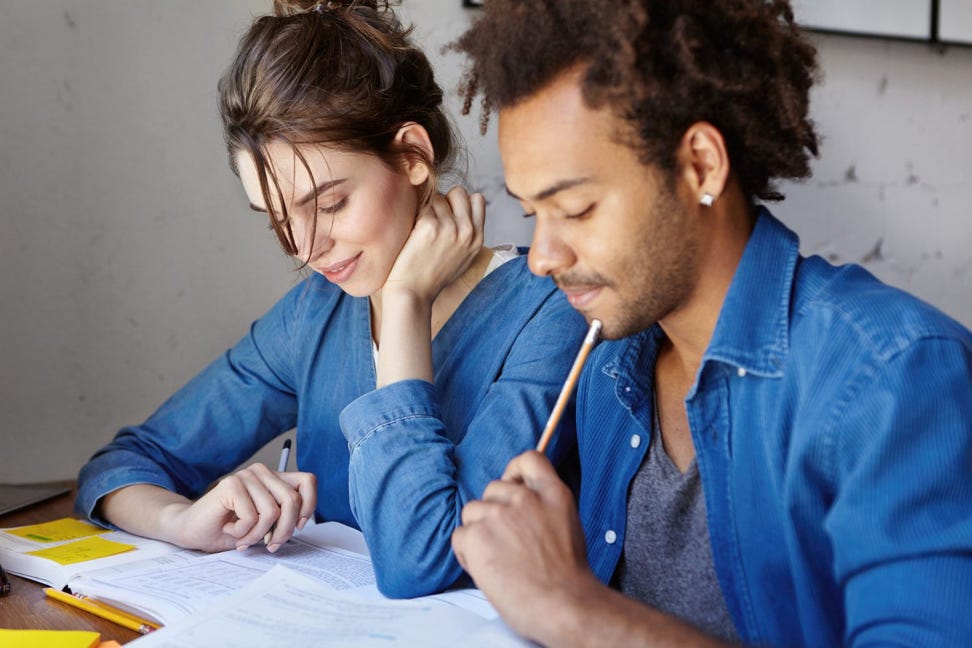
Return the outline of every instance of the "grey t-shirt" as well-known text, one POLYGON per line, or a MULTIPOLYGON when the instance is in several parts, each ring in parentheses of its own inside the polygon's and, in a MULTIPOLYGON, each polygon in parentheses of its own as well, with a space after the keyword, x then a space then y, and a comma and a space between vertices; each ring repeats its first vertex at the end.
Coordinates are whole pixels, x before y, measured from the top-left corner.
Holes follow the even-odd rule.
POLYGON ((695 458, 685 473, 681 473, 664 450, 656 420, 646 457, 631 483, 627 505, 627 524, 621 558, 611 584, 627 596, 685 620, 707 633, 728 640, 739 639, 731 620, 715 573, 708 531, 704 496, 695 458))

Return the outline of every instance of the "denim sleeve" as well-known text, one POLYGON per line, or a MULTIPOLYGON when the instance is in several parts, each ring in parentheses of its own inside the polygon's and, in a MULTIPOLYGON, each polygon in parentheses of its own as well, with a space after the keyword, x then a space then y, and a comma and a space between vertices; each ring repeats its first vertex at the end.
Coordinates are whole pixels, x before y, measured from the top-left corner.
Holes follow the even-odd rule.
MULTIPOLYGON (((379 589, 387 596, 399 598, 418 596, 440 591, 454 584, 464 573, 450 549, 452 531, 461 524, 460 513, 466 502, 480 497, 488 482, 501 476, 510 459, 535 445, 585 333, 582 320, 563 299, 550 299, 517 335, 499 376, 488 387, 463 435, 446 431, 435 386, 419 379, 397 382, 359 397, 342 411, 340 422, 350 447, 350 492, 352 509, 368 541, 379 589)), ((564 415, 549 456, 555 461, 563 457, 575 444, 573 404, 564 415)), ((481 371, 472 359, 465 371, 481 371)))
POLYGON ((842 415, 834 445, 835 498, 824 524, 833 544, 835 576, 843 587, 846 616, 845 644, 849 646, 890 645, 967 646, 972 633, 972 423, 972 353, 968 344, 946 339, 924 339, 865 375, 849 399, 854 404, 842 415))
POLYGON ((299 285, 261 318, 251 325, 249 334, 188 382, 142 424, 123 428, 109 444, 97 451, 79 473, 75 511, 100 525, 112 526, 93 514, 101 497, 122 487, 140 483, 156 485, 194 499, 203 493, 211 483, 239 465, 275 436, 292 428, 297 420, 293 370, 293 320, 302 294, 299 285))

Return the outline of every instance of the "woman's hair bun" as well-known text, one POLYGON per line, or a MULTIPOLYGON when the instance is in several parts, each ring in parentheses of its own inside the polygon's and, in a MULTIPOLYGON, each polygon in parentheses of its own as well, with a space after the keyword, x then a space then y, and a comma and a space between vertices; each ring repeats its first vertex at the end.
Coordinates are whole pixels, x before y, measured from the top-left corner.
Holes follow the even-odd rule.
POLYGON ((278 16, 288 16, 315 11, 322 11, 348 9, 367 8, 376 11, 380 9, 388 8, 389 4, 388 0, 325 0, 321 1, 313 0, 273 0, 273 13, 278 16))

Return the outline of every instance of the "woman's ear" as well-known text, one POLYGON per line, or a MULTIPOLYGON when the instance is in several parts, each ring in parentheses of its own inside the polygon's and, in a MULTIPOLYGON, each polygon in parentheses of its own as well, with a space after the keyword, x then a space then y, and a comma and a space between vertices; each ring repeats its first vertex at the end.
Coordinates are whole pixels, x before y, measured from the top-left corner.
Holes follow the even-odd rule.
POLYGON ((725 190, 730 173, 730 161, 724 139, 720 131, 709 122, 695 122, 684 133, 677 156, 681 160, 683 178, 692 192, 700 199, 707 194, 713 201, 719 198, 725 190))
POLYGON ((434 151, 428 133, 424 127, 414 122, 406 122, 397 132, 394 139, 394 146, 401 151, 403 169, 412 185, 418 187, 427 182, 431 176, 431 164, 434 159, 434 151))

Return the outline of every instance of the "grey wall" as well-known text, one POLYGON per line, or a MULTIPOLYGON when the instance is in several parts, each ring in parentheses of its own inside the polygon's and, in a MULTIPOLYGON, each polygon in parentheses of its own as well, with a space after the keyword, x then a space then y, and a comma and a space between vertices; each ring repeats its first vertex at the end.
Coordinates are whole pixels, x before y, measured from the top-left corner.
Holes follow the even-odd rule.
MULTIPOLYGON (((215 83, 249 17, 268 8, 270 0, 125 0, 0 0, 0 421, 0 482, 67 478, 123 424, 140 421, 193 374, 245 332, 249 324, 296 280, 260 217, 249 212, 237 181, 227 168, 215 108, 215 83)), ((972 326, 972 233, 967 206, 972 150, 972 49, 953 49, 941 54, 923 45, 837 37, 815 37, 827 80, 815 93, 814 115, 826 140, 812 182, 786 188, 789 199, 774 210, 803 237, 804 251, 822 253, 839 262, 862 262, 884 279, 918 295, 972 326)), ((470 185, 487 193, 491 203, 487 240, 529 242, 529 224, 502 191, 502 173, 492 133, 480 139, 474 118, 456 118, 470 149, 470 185)), ((472 12, 459 8, 460 0, 406 0, 403 12, 434 59, 444 87, 455 88, 459 59, 439 54, 439 48, 463 30, 472 12)))

